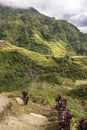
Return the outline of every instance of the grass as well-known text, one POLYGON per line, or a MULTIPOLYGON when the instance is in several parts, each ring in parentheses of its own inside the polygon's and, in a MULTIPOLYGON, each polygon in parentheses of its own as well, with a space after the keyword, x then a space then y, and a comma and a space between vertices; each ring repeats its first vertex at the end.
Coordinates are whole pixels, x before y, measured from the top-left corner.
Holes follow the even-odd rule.
MULTIPOLYGON (((39 32, 35 33, 34 33, 33 37, 35 42, 39 44, 37 45, 41 45, 41 44, 47 47, 48 47, 49 51, 49 55, 56 57, 64 56, 66 53, 66 44, 62 41, 61 40, 59 41, 53 40, 55 41, 46 41, 42 39, 40 35, 42 35, 37 33, 39 32)), ((44 52, 44 54, 45 54, 45 53, 44 52)))
MULTIPOLYGON (((59 70, 60 69, 62 65, 62 73, 65 66, 66 72, 69 64, 69 66, 73 65, 69 63, 73 62, 72 61, 66 62, 67 58, 66 56, 64 60, 63 58, 61 64, 60 61, 57 59, 55 60, 49 56, 43 54, 37 53, 39 52, 28 51, 28 50, 23 48, 17 47, 8 43, 3 44, 3 46, 1 42, 0 53, 0 92, 8 92, 17 90, 20 91, 27 90, 29 93, 32 100, 38 97, 44 99, 43 102, 44 105, 48 105, 55 104, 55 97, 59 94, 60 94, 66 98, 67 98, 68 102, 69 109, 74 113, 76 118, 80 116, 84 116, 87 114, 86 113, 81 105, 81 103, 78 97, 79 95, 83 97, 83 101, 87 99, 86 92, 85 94, 86 90, 85 88, 83 89, 82 87, 77 89, 75 88, 74 83, 71 79, 61 76, 59 76, 60 72, 55 71, 56 67, 60 66, 59 70), (76 99, 73 97, 77 96, 76 99), (70 86, 70 90, 69 88, 70 86), (71 93, 71 97, 70 95, 71 93)), ((55 50, 56 46, 54 46, 53 43, 50 43, 50 49, 53 45, 55 50)), ((57 54, 54 56, 57 56, 58 53, 54 53, 57 54)), ((69 71, 68 76, 70 72, 71 71, 69 71)))
POLYGON ((36 97, 37 96, 41 96, 44 100, 45 98, 44 103, 45 104, 54 104, 55 102, 54 98, 55 100, 55 95, 57 95, 59 89, 58 85, 57 87, 53 85, 49 84, 45 82, 32 82, 28 88, 28 90, 30 94, 30 96, 32 99, 36 97))
POLYGON ((74 116, 74 118, 87 117, 87 115, 86 110, 85 112, 80 101, 76 99, 73 100, 73 98, 68 98, 68 107, 73 114, 74 116))
POLYGON ((70 91, 71 96, 74 98, 80 99, 83 100, 87 100, 87 84, 83 85, 80 85, 74 89, 70 91))
POLYGON ((66 50, 65 45, 62 41, 62 44, 61 41, 55 41, 53 42, 47 42, 45 43, 49 46, 50 50, 51 48, 52 56, 57 57, 64 56, 66 54, 66 50))
POLYGON ((75 85, 75 86, 86 85, 87 84, 87 80, 76 80, 75 85))
POLYGON ((81 65, 83 68, 87 69, 87 56, 72 56, 74 62, 81 65))
POLYGON ((80 100, 74 98, 74 101, 73 98, 71 96, 67 96, 67 94, 70 90, 67 89, 67 86, 65 89, 63 86, 57 85, 53 85, 46 82, 42 82, 32 81, 30 85, 26 87, 28 89, 25 89, 29 92, 30 98, 33 102, 33 98, 34 99, 38 97, 42 99, 43 99, 45 100, 41 103, 44 105, 51 105, 55 104, 55 99, 58 94, 60 94, 65 98, 66 98, 68 103, 68 107, 73 114, 76 119, 83 116, 86 117, 87 117, 87 114, 85 110, 84 110, 80 100))
POLYGON ((45 55, 43 55, 37 52, 31 51, 29 51, 21 47, 22 48, 18 47, 17 47, 8 43, 6 43, 5 46, 4 45, 1 49, 1 52, 8 52, 17 51, 21 54, 26 56, 31 59, 31 60, 35 62, 39 65, 46 66, 56 66, 56 64, 48 55, 48 57, 45 55))
POLYGON ((38 65, 47 66, 56 66, 56 64, 49 56, 49 58, 44 55, 41 55, 40 53, 26 50, 24 49, 18 49, 18 53, 19 51, 20 53, 25 55, 29 57, 31 60, 35 61, 38 65))

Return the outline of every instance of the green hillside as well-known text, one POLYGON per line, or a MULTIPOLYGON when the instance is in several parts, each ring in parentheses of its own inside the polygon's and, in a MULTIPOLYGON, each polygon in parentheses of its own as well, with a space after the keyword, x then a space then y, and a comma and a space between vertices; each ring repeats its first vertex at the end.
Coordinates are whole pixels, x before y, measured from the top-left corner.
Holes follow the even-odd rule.
POLYGON ((45 55, 40 53, 28 50, 21 47, 21 48, 4 41, 0 41, 0 79, 0 91, 4 91, 5 90, 7 91, 12 90, 21 89, 20 86, 22 87, 26 87, 26 85, 28 85, 34 80, 45 81, 51 84, 61 84, 64 77, 65 78, 69 78, 73 80, 80 79, 86 79, 87 77, 87 68, 83 67, 86 65, 84 64, 79 64, 75 62, 76 58, 74 58, 74 60, 70 57, 69 56, 65 56, 60 58, 50 57, 49 55, 45 55), (18 87, 19 85, 19 89, 18 87))
MULTIPOLYGON (((69 58, 68 56, 60 58, 47 57, 47 55, 43 55, 39 53, 31 51, 26 50, 26 49, 15 46, 9 43, 4 41, 0 41, 0 92, 4 92, 19 91, 27 90, 29 92, 31 100, 43 100, 43 103, 44 105, 49 104, 54 104, 55 102, 55 98, 57 94, 62 94, 68 101, 68 106, 69 108, 75 116, 76 118, 82 116, 86 116, 87 105, 86 104, 87 100, 86 95, 86 87, 84 88, 75 88, 75 87, 74 83, 76 79, 87 79, 87 70, 83 68, 84 67, 77 64, 79 63, 74 63, 76 59, 73 57, 75 59, 71 60, 70 56, 69 58), (83 108, 82 106, 82 101, 84 104, 83 108), (76 110, 74 106, 76 106, 77 109, 76 110), (78 98, 80 95, 80 99, 78 98), (82 96, 81 94, 82 91, 82 96), (76 92, 76 96, 75 94, 76 92)), ((85 61, 85 57, 83 57, 84 59, 85 61)))
POLYGON ((79 87, 75 85, 76 80, 85 82, 87 78, 87 34, 84 34, 78 30, 75 26, 71 24, 66 21, 60 20, 56 20, 55 18, 51 18, 43 15, 33 8, 27 9, 18 9, 7 7, 0 6, 0 92, 20 91, 26 90, 30 93, 30 97, 32 100, 39 96, 44 100, 44 105, 49 104, 54 104, 56 95, 60 94, 67 98, 69 102, 68 105, 70 110, 74 113, 76 118, 80 116, 87 116, 87 104, 86 106, 87 101, 86 92, 87 94, 87 89, 86 85, 82 86, 82 83, 79 87))
POLYGON ((87 54, 87 35, 82 33, 74 26, 66 21, 60 20, 56 20, 53 18, 48 17, 41 14, 36 10, 34 8, 26 9, 27 10, 21 9, 12 9, 14 8, 0 6, 0 39, 9 41, 9 42, 18 46, 23 47, 29 50, 34 50, 32 51, 38 52, 42 54, 48 54, 53 55, 56 57, 63 55, 64 55, 68 52, 70 54, 75 54, 75 53, 79 55, 79 54, 83 55, 87 54))

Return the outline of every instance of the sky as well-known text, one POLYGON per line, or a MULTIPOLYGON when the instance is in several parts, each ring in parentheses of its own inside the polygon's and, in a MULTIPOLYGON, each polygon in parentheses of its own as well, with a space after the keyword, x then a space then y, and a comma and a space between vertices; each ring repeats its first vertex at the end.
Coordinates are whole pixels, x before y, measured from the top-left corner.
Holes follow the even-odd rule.
POLYGON ((78 27, 82 32, 87 33, 87 0, 0 0, 0 4, 5 5, 11 6, 13 7, 26 8, 33 7, 39 11, 40 12, 46 15, 51 17, 55 17, 57 19, 61 19, 66 20, 71 23, 78 27))

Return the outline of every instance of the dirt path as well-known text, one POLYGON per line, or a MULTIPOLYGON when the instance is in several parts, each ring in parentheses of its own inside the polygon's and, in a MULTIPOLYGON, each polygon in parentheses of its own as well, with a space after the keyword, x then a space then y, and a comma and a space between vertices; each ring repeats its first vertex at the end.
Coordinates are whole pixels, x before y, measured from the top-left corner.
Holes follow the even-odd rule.
POLYGON ((35 104, 31 103, 26 106, 22 105, 24 106, 19 105, 15 100, 16 99, 10 98, 8 98, 8 97, 4 95, 0 95, 0 116, 1 120, 0 125, 0 130, 42 130, 44 125, 46 124, 48 120, 47 119, 45 116, 40 114, 41 112, 38 111, 39 110, 40 110, 39 106, 37 105, 33 105, 35 104), (11 111, 11 112, 8 111, 12 110, 11 111), (35 110, 37 109, 37 111, 35 110))
POLYGON ((4 119, 0 118, 3 120, 0 123, 0 130, 56 130, 57 128, 57 112, 55 110, 55 106, 45 106, 40 104, 36 104, 30 101, 29 102, 27 105, 22 105, 18 104, 16 100, 15 101, 16 97, 13 96, 13 97, 8 98, 9 96, 5 94, 4 95, 0 95, 0 110, 1 108, 0 113, 1 111, 0 116, 0 117, 2 116, 3 117, 4 115, 4 119), (1 114, 1 113, 5 113, 6 114, 1 114))

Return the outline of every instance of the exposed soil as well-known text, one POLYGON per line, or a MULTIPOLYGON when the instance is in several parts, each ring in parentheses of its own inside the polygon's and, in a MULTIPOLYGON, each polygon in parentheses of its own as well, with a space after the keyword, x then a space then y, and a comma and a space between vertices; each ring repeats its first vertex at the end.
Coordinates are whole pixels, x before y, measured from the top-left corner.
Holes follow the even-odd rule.
POLYGON ((38 104, 34 103, 31 101, 29 101, 27 105, 21 105, 17 103, 15 95, 11 96, 12 95, 8 94, 3 94, 6 95, 9 97, 10 97, 9 100, 10 98, 11 105, 7 108, 9 111, 5 118, 4 119, 0 124, 0 130, 28 130, 56 130, 57 128, 57 113, 55 109, 55 106, 45 105, 38 104), (10 96, 8 96, 8 95, 10 95, 10 96))

